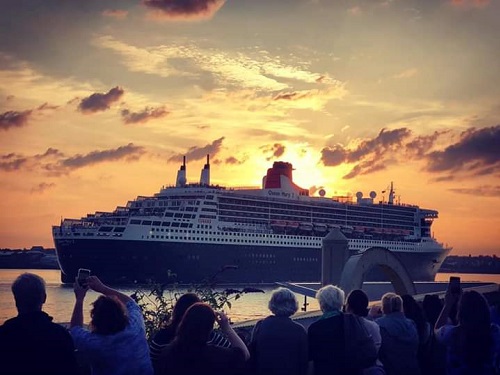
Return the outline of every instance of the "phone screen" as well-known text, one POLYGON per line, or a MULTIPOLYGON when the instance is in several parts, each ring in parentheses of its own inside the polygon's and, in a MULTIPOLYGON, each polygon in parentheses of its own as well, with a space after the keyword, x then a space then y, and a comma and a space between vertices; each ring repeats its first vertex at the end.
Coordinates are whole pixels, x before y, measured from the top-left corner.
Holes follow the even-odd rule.
POLYGON ((77 277, 79 284, 83 286, 85 284, 86 284, 87 279, 90 275, 90 270, 86 269, 80 268, 78 272, 78 276, 77 277))

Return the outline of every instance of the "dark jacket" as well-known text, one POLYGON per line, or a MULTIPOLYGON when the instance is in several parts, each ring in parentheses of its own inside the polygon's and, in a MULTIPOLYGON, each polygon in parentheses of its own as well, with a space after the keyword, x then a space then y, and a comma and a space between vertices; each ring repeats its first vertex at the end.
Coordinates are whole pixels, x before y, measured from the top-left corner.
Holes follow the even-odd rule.
POLYGON ((308 361, 308 343, 307 334, 303 326, 295 322, 288 317, 269 316, 256 324, 253 331, 250 347, 251 359, 251 365, 255 374, 260 375, 274 374, 275 375, 305 375, 307 371, 308 361))
POLYGON ((419 339, 415 323, 411 320, 406 318, 402 312, 395 312, 384 316, 376 320, 380 327, 382 342, 379 352, 379 357, 388 375, 398 375, 402 374, 409 375, 420 375, 420 370, 417 358, 419 339))
POLYGON ((58 324, 52 322, 52 317, 40 311, 20 315, 5 322, 0 328, 0 374, 38 374, 67 375, 78 374, 79 370, 75 355, 75 349, 71 336, 65 328, 58 324))

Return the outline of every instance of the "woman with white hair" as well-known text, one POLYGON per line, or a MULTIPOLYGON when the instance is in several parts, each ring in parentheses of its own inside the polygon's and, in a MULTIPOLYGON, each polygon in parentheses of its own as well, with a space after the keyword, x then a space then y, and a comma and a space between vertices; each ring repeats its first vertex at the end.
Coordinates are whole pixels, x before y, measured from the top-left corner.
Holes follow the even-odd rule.
POLYGON ((315 375, 324 375, 349 374, 345 361, 345 348, 344 327, 343 314, 341 310, 344 304, 345 294, 343 290, 333 285, 327 285, 317 291, 316 296, 323 314, 319 320, 311 324, 308 330, 309 350, 309 360, 312 361, 315 375))
POLYGON ((290 317, 295 314, 298 308, 298 302, 293 292, 286 288, 279 288, 273 292, 268 305, 269 309, 273 314, 258 322, 255 326, 253 331, 250 345, 251 359, 251 363, 254 374, 261 375, 273 374, 274 375, 305 375, 307 371, 308 356, 307 347, 307 334, 303 326, 293 321, 290 317))

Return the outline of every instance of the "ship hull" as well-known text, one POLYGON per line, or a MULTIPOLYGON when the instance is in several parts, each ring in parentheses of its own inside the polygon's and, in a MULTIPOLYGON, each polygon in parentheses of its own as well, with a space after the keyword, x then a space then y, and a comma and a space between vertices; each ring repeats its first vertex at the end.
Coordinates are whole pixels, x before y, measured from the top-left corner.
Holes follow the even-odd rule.
MULTIPOLYGON (((279 281, 302 282, 318 282, 321 278, 321 249, 292 247, 258 246, 183 243, 177 242, 90 239, 55 239, 55 245, 62 274, 62 282, 73 282, 79 268, 87 268, 106 282, 123 283, 142 283, 150 281, 163 282, 178 282, 183 284, 198 283, 211 278, 218 283, 274 283, 279 281)), ((414 281, 432 281, 448 251, 439 250, 434 252, 406 253, 395 253, 407 268, 414 281)), ((386 276, 374 268, 366 277, 366 280, 384 280, 386 276)))

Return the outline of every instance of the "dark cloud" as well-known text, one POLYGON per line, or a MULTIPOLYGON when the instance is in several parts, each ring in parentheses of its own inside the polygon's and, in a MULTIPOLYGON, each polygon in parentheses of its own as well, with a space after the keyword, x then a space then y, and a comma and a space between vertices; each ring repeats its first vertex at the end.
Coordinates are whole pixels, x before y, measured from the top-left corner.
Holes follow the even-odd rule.
POLYGON ((182 162, 184 155, 187 160, 201 160, 205 158, 207 154, 212 156, 216 156, 222 147, 222 143, 225 137, 220 138, 215 140, 210 144, 208 144, 202 147, 192 146, 186 153, 182 154, 178 154, 173 156, 168 159, 169 162, 182 162))
POLYGON ((425 136, 419 136, 413 139, 413 140, 406 144, 406 148, 409 153, 419 157, 421 157, 428 153, 432 148, 437 139, 442 135, 447 133, 450 131, 435 131, 433 134, 425 136))
POLYGON ((259 148, 262 149, 265 154, 269 153, 273 154, 265 159, 269 161, 273 159, 273 158, 277 158, 281 157, 284 153, 286 148, 285 146, 279 143, 276 143, 272 145, 266 145, 259 148))
POLYGON ((276 101, 279 100, 286 100, 290 101, 299 100, 308 97, 312 96, 314 94, 310 91, 294 91, 292 92, 281 92, 275 95, 272 100, 276 101))
POLYGON ((170 112, 163 107, 154 108, 150 107, 146 107, 143 111, 139 112, 132 112, 127 109, 121 110, 121 115, 125 124, 145 123, 151 119, 161 118, 167 116, 170 112))
POLYGON ((44 183, 41 183, 31 189, 31 193, 36 193, 40 194, 56 186, 56 184, 54 183, 48 183, 42 182, 44 183))
POLYGON ((428 172, 441 173, 445 172, 450 173, 461 172, 470 175, 476 176, 500 172, 500 125, 480 129, 472 128, 462 133, 458 142, 447 147, 443 150, 430 152, 426 156, 428 163, 426 168, 428 172))
POLYGON ((44 172, 50 176, 57 176, 70 173, 72 171, 84 167, 103 162, 122 160, 131 161, 139 159, 145 152, 144 147, 136 146, 131 143, 130 144, 113 149, 98 151, 93 151, 84 155, 79 154, 67 157, 64 153, 56 149, 50 148, 42 154, 36 154, 31 156, 27 156, 15 154, 0 155, 0 170, 7 171, 13 171, 22 169, 27 170, 34 170, 44 172))
POLYGON ((225 159, 225 161, 226 164, 240 165, 246 161, 244 160, 240 160, 233 156, 231 156, 225 159))
POLYGON ((123 89, 117 86, 111 89, 106 93, 95 93, 87 97, 82 99, 78 107, 79 110, 84 113, 94 113, 100 111, 104 111, 110 108, 111 104, 117 101, 122 97, 124 93, 123 89))
POLYGON ((6 101, 10 101, 14 99, 16 97, 13 95, 9 95, 7 96, 6 97, 6 101))
POLYGON ((400 148, 406 139, 411 136, 411 131, 406 128, 401 128, 392 130, 382 129, 379 134, 375 138, 363 141, 353 150, 345 148, 341 145, 336 145, 332 147, 323 148, 321 152, 321 161, 326 166, 336 166, 345 163, 357 163, 353 168, 344 178, 347 179, 360 175, 372 173, 381 170, 385 168, 384 160, 386 159, 386 155, 400 148))
POLYGON ((46 102, 45 102, 36 109, 40 111, 45 110, 54 110, 59 108, 59 106, 55 105, 51 105, 46 102))
POLYGON ((500 197, 500 187, 499 185, 495 186, 485 185, 484 186, 480 186, 475 188, 453 188, 448 190, 456 193, 463 194, 472 195, 476 197, 480 196, 483 197, 500 197))
POLYGON ((142 0, 142 4, 151 10, 154 11, 156 16, 166 19, 184 20, 197 19, 210 19, 224 4, 226 0, 142 0))
POLYGON ((103 16, 110 17, 118 19, 125 19, 128 15, 128 11, 124 10, 116 9, 106 9, 101 13, 103 16))
POLYGON ((119 148, 100 151, 93 151, 85 155, 76 155, 61 161, 60 166, 67 168, 74 169, 81 168, 86 166, 109 161, 124 160, 130 161, 139 159, 141 155, 145 152, 142 146, 136 146, 131 143, 127 144, 129 145, 117 147, 119 148))
POLYGON ((0 130, 7 130, 13 128, 17 128, 25 126, 28 122, 32 114, 33 110, 26 110, 24 111, 8 111, 0 114, 0 130))
POLYGON ((0 170, 7 171, 14 171, 22 169, 22 168, 28 161, 28 159, 22 155, 18 155, 14 153, 4 155, 0 155, 0 170))

